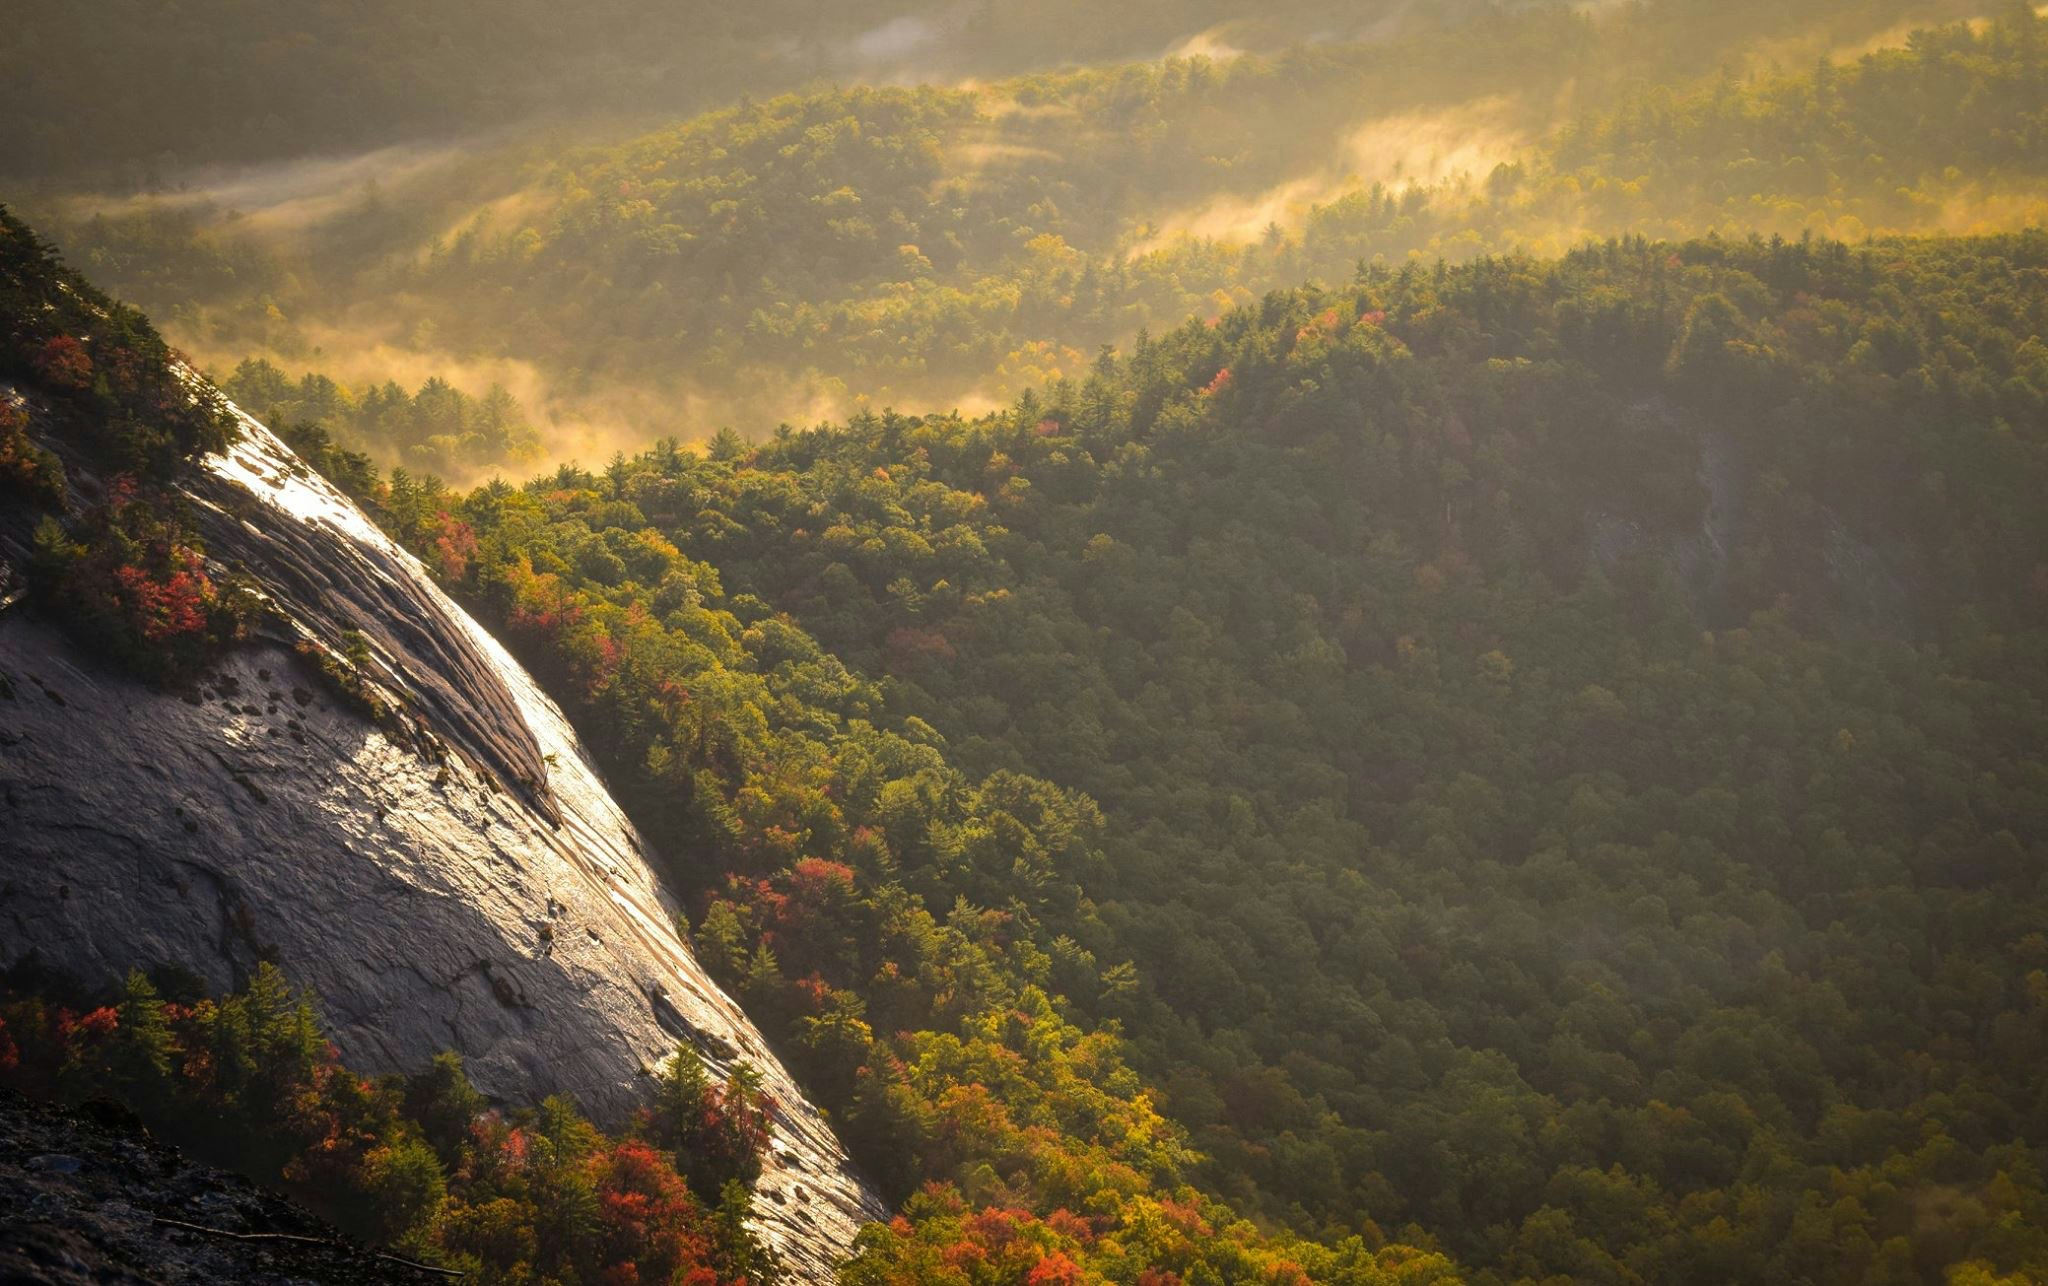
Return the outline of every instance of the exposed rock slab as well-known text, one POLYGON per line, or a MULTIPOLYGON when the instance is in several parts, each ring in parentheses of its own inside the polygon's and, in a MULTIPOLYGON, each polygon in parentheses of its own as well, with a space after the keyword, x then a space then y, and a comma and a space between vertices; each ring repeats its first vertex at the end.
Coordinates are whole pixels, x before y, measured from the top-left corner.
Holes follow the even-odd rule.
POLYGON ((427 723, 466 752, 436 764, 403 747, 331 697, 302 658, 281 644, 241 649, 193 692, 168 694, 83 662, 58 632, 16 610, 0 617, 0 965, 34 957, 88 979, 175 961, 224 989, 265 957, 314 990, 345 1059, 368 1070, 414 1070, 443 1048, 460 1050, 484 1092, 514 1103, 563 1092, 614 1125, 645 1097, 647 1071, 688 1038, 715 1069, 746 1058, 780 1103, 774 1149, 757 1189, 759 1228, 799 1277, 823 1281, 880 1204, 752 1024, 705 974, 674 929, 674 909, 627 822, 562 715, 510 656, 351 504, 255 422, 192 494, 207 511, 209 550, 246 560, 278 602, 315 630, 361 627, 427 723))

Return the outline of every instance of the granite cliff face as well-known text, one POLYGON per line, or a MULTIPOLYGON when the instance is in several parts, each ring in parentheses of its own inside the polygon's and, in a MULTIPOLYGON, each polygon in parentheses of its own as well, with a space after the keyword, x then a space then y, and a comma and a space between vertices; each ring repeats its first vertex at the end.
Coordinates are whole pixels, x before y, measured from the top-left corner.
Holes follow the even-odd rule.
POLYGON ((747 1059, 781 1105, 756 1204, 761 1230, 798 1277, 822 1281, 881 1205, 745 1015, 705 974, 682 939, 639 837, 612 799, 564 717, 517 663, 357 509, 247 416, 240 443, 203 463, 187 487, 211 557, 248 572, 287 624, 234 653, 186 691, 155 690, 83 658, 67 638, 20 607, 0 610, 0 967, 35 961, 89 980, 172 961, 224 989, 262 958, 311 988, 346 1060, 366 1070, 412 1070, 446 1047, 461 1052, 479 1089, 508 1103, 567 1093, 602 1122, 623 1120, 648 1090, 647 1071, 689 1039, 715 1070, 747 1059), (344 701, 295 645, 353 636, 369 649, 365 671, 405 717, 373 723, 344 701))

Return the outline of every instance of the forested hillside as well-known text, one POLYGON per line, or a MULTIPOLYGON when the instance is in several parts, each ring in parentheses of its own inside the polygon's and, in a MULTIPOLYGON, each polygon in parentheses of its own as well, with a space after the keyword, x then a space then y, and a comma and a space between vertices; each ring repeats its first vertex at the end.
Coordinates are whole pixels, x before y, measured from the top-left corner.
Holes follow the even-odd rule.
MULTIPOLYGON (((1360 261, 1569 247, 1588 235, 1824 234, 1859 240, 1869 232, 1958 230, 1990 214, 1996 228, 2024 223, 2048 179, 2041 115, 2048 106, 2048 33, 2028 9, 1978 32, 1964 25, 1915 35, 1911 46, 1793 77, 1641 92, 1523 152, 1527 105, 1469 102, 1483 77, 1439 45, 1406 62, 1375 46, 1215 65, 1198 60, 1035 78, 992 90, 865 90, 793 96, 717 114, 563 166, 544 188, 549 217, 512 231, 458 235, 413 284, 427 296, 476 301, 442 332, 473 345, 492 341, 626 379, 665 364, 708 381, 807 369, 867 396, 989 390, 1005 398, 1046 378, 1082 375, 1095 346, 1309 279, 1341 284, 1360 261)), ((1501 45, 1556 49, 1510 91, 1537 100, 1617 51, 1625 32, 1550 20, 1519 23, 1501 45)))
POLYGON ((387 516, 570 702, 640 821, 680 855, 698 949, 782 1039, 864 1163, 899 1198, 939 1181, 872 1236, 854 1277, 962 1271, 1024 1236, 1088 1274, 1208 1282, 1284 1255, 1316 1278, 1426 1280, 1459 1262, 1475 1279, 1925 1281, 2048 1272, 2040 1067, 2048 1037, 2044 663, 2048 239, 1927 243, 1617 242, 1546 260, 1368 271, 1343 291, 1295 290, 1097 359, 1092 373, 978 420, 876 416, 750 446, 727 434, 704 457, 669 444, 609 466, 453 495, 405 478, 384 491, 387 516))
MULTIPOLYGON (((1048 379, 1084 377, 1095 349, 1311 280, 1341 286, 1359 264, 1510 251, 1558 254, 1588 236, 1835 235, 2005 230, 2028 222, 2042 194, 2043 29, 2023 5, 1991 21, 1887 36, 1901 45, 1851 58, 1824 33, 1869 31, 1885 6, 1842 5, 1803 15, 1806 43, 1770 45, 1773 21, 1668 3, 1586 15, 1548 8, 1510 10, 1389 40, 1054 71, 984 84, 825 88, 754 98, 607 146, 505 145, 446 162, 392 162, 387 183, 300 194, 238 213, 244 187, 144 202, 49 201, 67 250, 228 372, 243 357, 265 353, 293 375, 321 371, 363 398, 395 375, 409 387, 440 376, 482 399, 493 381, 514 389, 557 456, 591 453, 588 434, 549 431, 552 420, 598 421, 614 443, 732 423, 750 432, 875 405, 989 409, 1048 379), (1790 47, 1837 56, 1787 76, 1757 51, 1790 47)), ((376 431, 357 440, 388 462, 481 476, 480 452, 434 453, 376 431)))
MULTIPOLYGON (((208 0, 176 7, 123 2, 86 8, 13 2, 0 7, 15 55, 0 97, 12 126, 0 140, 0 174, 10 179, 75 175, 153 188, 203 164, 277 161, 541 124, 575 116, 680 111, 765 87, 783 91, 819 74, 901 74, 914 66, 963 74, 1072 58, 1150 55, 1224 17, 1226 4, 1140 3, 1110 11, 1072 3, 966 14, 927 0, 863 0, 826 7, 781 1, 737 7, 599 0, 567 20, 557 7, 525 0, 463 0, 426 7, 383 1, 272 6, 240 0, 208 0), (140 80, 153 86, 148 98, 107 91, 140 80)), ((1389 7, 1367 5, 1360 25, 1386 15, 1389 7)), ((1279 4, 1279 30, 1301 29, 1279 4)))
MULTIPOLYGON (((0 136, 0 178, 83 177, 147 188, 172 183, 195 167, 303 158, 610 115, 630 119, 689 110, 743 94, 788 91, 815 77, 937 80, 1013 74, 1041 67, 1155 57, 1177 46, 1273 49, 1298 41, 1382 40, 1411 29, 1434 34, 1472 19, 1546 6, 1451 0, 1424 8, 1376 0, 1335 10, 1319 0, 1275 0, 1250 11, 1227 0, 1137 0, 1113 6, 1054 0, 1025 5, 929 0, 857 0, 827 7, 781 0, 735 7, 598 0, 568 18, 556 7, 527 0, 450 0, 428 7, 384 1, 273 6, 242 0, 198 0, 172 8, 126 0, 85 7, 6 0, 0 18, 10 34, 10 76, 0 84, 0 107, 11 127, 0 136)), ((1969 12, 1952 0, 1820 0, 1793 10, 1756 1, 1652 0, 1629 17, 1644 33, 1637 55, 1698 72, 1737 40, 1870 31, 1873 25, 1969 12)))

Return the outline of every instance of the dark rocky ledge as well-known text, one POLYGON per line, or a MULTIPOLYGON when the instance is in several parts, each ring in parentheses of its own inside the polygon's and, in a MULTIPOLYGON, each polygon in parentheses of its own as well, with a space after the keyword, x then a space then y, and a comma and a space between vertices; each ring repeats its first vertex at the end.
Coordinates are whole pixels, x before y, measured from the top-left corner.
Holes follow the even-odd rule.
POLYGON ((445 1282, 452 1278, 358 1246, 294 1203, 231 1173, 198 1163, 147 1134, 131 1115, 104 1103, 69 1112, 0 1091, 0 1283, 47 1283, 54 1286, 305 1282, 349 1286, 374 1283, 445 1282))

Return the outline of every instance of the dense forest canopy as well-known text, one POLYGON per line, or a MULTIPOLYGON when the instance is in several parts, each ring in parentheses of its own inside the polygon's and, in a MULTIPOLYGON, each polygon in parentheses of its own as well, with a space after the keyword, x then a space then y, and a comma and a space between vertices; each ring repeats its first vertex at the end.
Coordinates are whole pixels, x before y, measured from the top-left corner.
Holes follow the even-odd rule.
MULTIPOLYGON (((2048 598, 2047 421, 2048 240, 2029 235, 1946 243, 1614 242, 1560 259, 1369 271, 1344 291, 1295 290, 1099 359, 1093 372, 978 420, 878 415, 749 447, 731 437, 455 496, 402 478, 383 493, 390 517, 573 707, 629 804, 682 860, 699 951, 781 1035, 870 1170, 902 1196, 941 1180, 861 1262, 884 1277, 964 1233, 954 1203, 1097 1217, 1070 1253, 1091 1272, 1090 1237, 1153 1224, 1152 1193, 1189 1181, 1259 1218, 1315 1277, 1386 1239, 1379 1268, 1433 1246, 1481 1280, 1930 1280, 1966 1264, 2041 1272, 2044 967, 2048 598)), ((1145 1266, 1209 1280, 1162 1249, 1145 1266)))

